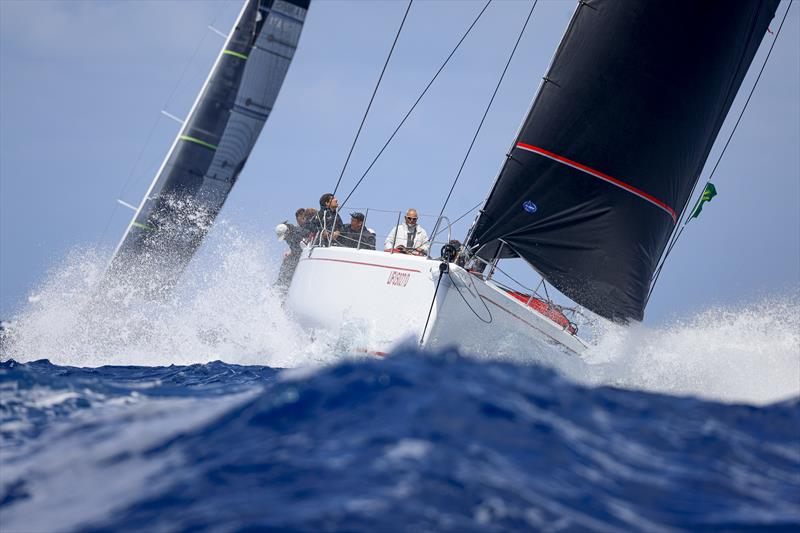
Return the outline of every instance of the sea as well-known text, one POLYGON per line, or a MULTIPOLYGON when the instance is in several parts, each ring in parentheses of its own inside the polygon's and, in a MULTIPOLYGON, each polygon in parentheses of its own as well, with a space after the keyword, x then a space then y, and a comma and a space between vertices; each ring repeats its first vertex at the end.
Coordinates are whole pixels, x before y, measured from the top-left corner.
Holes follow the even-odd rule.
POLYGON ((210 531, 800 531, 800 306, 796 297, 769 298, 733 309, 709 308, 662 326, 607 327, 594 333, 593 345, 583 357, 552 360, 522 348, 511 356, 451 350, 421 351, 409 341, 382 358, 353 354, 336 339, 310 334, 286 315, 268 282, 277 271, 257 246, 232 239, 216 269, 197 268, 169 302, 104 301, 95 295, 108 256, 91 250, 75 250, 48 273, 13 320, 12 333, 5 338, 0 366, 0 532, 210 531))

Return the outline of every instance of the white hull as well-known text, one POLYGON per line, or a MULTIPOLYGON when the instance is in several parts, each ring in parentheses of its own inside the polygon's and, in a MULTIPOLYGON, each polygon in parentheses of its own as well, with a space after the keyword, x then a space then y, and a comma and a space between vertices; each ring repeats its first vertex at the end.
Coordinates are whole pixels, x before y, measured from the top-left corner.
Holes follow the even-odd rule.
MULTIPOLYGON (((318 247, 303 252, 286 298, 286 307, 304 327, 328 332, 338 342, 349 350, 380 354, 387 353, 397 342, 412 340, 419 343, 436 289, 440 262, 426 258, 378 251, 318 247)), ((586 344, 560 326, 509 295, 490 281, 485 281, 452 264, 449 276, 443 275, 422 345, 434 349, 455 346, 466 352, 483 355, 520 357, 530 356, 579 355, 585 348, 586 344)))

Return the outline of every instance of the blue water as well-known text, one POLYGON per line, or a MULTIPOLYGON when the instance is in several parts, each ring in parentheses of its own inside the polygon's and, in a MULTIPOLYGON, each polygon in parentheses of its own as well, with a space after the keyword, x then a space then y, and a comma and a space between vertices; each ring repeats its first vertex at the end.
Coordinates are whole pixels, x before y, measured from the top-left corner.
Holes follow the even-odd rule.
POLYGON ((185 366, 76 368, 42 362, 0 362, 0 531, 314 531, 691 530, 800 529, 800 398, 758 407, 604 387, 592 388, 576 384, 541 366, 471 360, 452 352, 429 354, 403 349, 382 360, 351 360, 310 371, 214 363, 185 366))

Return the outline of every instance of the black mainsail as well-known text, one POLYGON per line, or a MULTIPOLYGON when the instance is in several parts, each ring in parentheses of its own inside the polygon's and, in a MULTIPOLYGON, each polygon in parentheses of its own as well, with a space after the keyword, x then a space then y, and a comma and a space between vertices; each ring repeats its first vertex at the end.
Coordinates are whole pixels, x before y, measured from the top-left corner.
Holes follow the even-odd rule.
POLYGON ((522 257, 566 296, 603 317, 623 322, 642 319, 651 278, 672 232, 689 199, 722 124, 779 3, 778 0, 750 0, 746 2, 651 0, 581 0, 555 55, 551 67, 501 171, 468 237, 467 245, 483 259, 522 257))
POLYGON ((198 248, 236 181, 272 109, 298 43, 310 0, 246 0, 237 20, 202 90, 120 243, 111 262, 111 270, 115 275, 132 276, 150 292, 168 289, 176 282, 198 248))

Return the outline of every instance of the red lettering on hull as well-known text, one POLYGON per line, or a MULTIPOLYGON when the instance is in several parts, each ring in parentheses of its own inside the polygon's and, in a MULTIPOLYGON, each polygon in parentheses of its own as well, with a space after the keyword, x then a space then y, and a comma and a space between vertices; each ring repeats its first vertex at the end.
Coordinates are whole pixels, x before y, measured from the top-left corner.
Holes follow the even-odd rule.
POLYGON ((386 284, 396 286, 403 287, 407 286, 408 282, 410 278, 410 273, 405 272, 391 271, 386 284))

